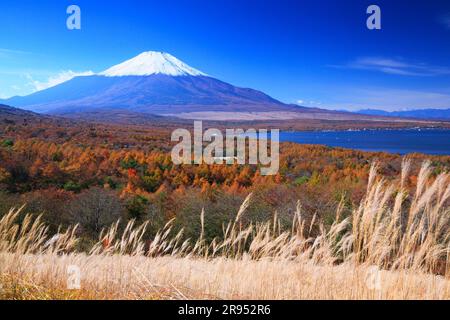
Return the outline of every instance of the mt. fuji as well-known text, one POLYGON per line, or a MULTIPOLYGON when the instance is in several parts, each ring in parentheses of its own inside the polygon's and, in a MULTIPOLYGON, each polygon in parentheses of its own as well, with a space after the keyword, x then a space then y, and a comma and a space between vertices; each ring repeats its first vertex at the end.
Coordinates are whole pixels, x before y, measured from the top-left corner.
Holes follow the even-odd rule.
POLYGON ((40 113, 68 115, 72 113, 95 112, 107 110, 125 110, 129 112, 134 112, 163 115, 170 114, 200 112, 268 112, 291 109, 293 106, 286 105, 259 91, 245 88, 239 88, 211 77, 191 67, 166 52, 146 52, 97 74, 77 77, 53 87, 22 97, 14 97, 2 102, 6 104, 40 113))

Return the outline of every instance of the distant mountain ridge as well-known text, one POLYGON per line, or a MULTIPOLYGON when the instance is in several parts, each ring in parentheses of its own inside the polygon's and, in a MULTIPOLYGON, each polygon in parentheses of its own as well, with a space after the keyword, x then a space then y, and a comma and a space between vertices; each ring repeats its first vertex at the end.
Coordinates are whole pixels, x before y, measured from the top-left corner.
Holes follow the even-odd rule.
POLYGON ((26 116, 37 116, 39 115, 35 113, 30 111, 24 110, 6 105, 0 104, 0 116, 6 117, 7 116, 17 116, 21 117, 26 116))
POLYGON ((168 53, 149 51, 95 74, 76 77, 60 84, 26 96, 14 97, 0 102, 4 104, 43 114, 58 115, 80 119, 120 120, 121 116, 128 119, 139 120, 139 117, 155 119, 160 116, 183 119, 213 120, 222 121, 290 120, 317 121, 323 120, 342 121, 377 121, 412 122, 408 120, 396 119, 385 120, 385 117, 311 108, 283 103, 258 90, 238 87, 212 77, 186 64, 168 53))
POLYGON ((445 120, 450 120, 450 109, 435 109, 429 108, 431 109, 421 109, 405 111, 393 111, 391 112, 382 110, 372 109, 367 109, 356 111, 355 113, 367 115, 379 116, 392 117, 413 118, 420 119, 445 120))
MULTIPOLYGON (((19 123, 25 124, 29 121, 33 121, 37 120, 39 121, 48 119, 48 117, 40 115, 30 111, 24 110, 6 105, 0 104, 0 125, 13 125, 19 123)), ((2 133, 1 131, 0 129, 0 133, 2 133)))

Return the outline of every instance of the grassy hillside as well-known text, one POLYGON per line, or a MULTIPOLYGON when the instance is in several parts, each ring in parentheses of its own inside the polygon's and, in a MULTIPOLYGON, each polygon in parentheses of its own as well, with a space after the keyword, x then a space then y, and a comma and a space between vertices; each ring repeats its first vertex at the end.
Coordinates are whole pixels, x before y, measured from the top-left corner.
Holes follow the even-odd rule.
POLYGON ((328 227, 320 217, 320 211, 310 223, 304 219, 302 204, 297 203, 291 229, 283 229, 276 213, 269 222, 244 224, 243 220, 253 200, 251 194, 247 197, 232 220, 223 226, 223 237, 207 242, 204 237, 205 211, 198 212, 201 230, 198 240, 182 240, 183 230, 174 232, 173 222, 169 222, 149 241, 142 241, 149 222, 138 225, 133 220, 121 231, 116 223, 101 232, 97 242, 88 253, 77 252, 77 225, 60 231, 57 237, 48 233, 47 225, 29 215, 21 216, 21 209, 11 211, 0 220, 0 282, 2 286, 0 297, 10 299, 182 299, 191 298, 216 299, 450 299, 450 206, 450 175, 444 172, 432 178, 432 169, 427 162, 421 168, 416 189, 412 194, 405 186, 411 164, 406 160, 398 179, 388 182, 377 175, 377 166, 372 166, 365 195, 349 216, 343 215, 343 204, 338 206, 334 220, 328 227), (68 270, 74 266, 80 270, 81 286, 77 291, 67 289, 68 270))

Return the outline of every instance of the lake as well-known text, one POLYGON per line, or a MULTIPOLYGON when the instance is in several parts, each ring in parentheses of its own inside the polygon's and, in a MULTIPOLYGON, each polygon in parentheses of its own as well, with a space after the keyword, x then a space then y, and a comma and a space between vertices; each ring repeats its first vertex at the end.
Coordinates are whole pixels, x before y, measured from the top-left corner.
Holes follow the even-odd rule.
POLYGON ((360 150, 365 151, 380 151, 401 154, 406 154, 415 152, 433 155, 450 155, 450 130, 438 129, 402 129, 400 130, 366 130, 344 131, 313 131, 305 132, 301 131, 291 132, 280 132, 280 141, 285 142, 293 142, 303 144, 316 144, 360 150))

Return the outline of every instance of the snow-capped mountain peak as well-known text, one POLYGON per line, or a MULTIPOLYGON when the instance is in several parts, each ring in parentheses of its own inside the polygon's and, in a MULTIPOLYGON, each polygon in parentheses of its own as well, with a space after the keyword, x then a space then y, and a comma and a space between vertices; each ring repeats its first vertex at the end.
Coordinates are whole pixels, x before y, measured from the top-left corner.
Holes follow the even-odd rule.
POLYGON ((168 53, 151 51, 144 52, 133 58, 110 68, 98 74, 101 75, 110 77, 123 76, 145 76, 157 74, 161 74, 173 76, 207 76, 204 73, 189 66, 168 53))

